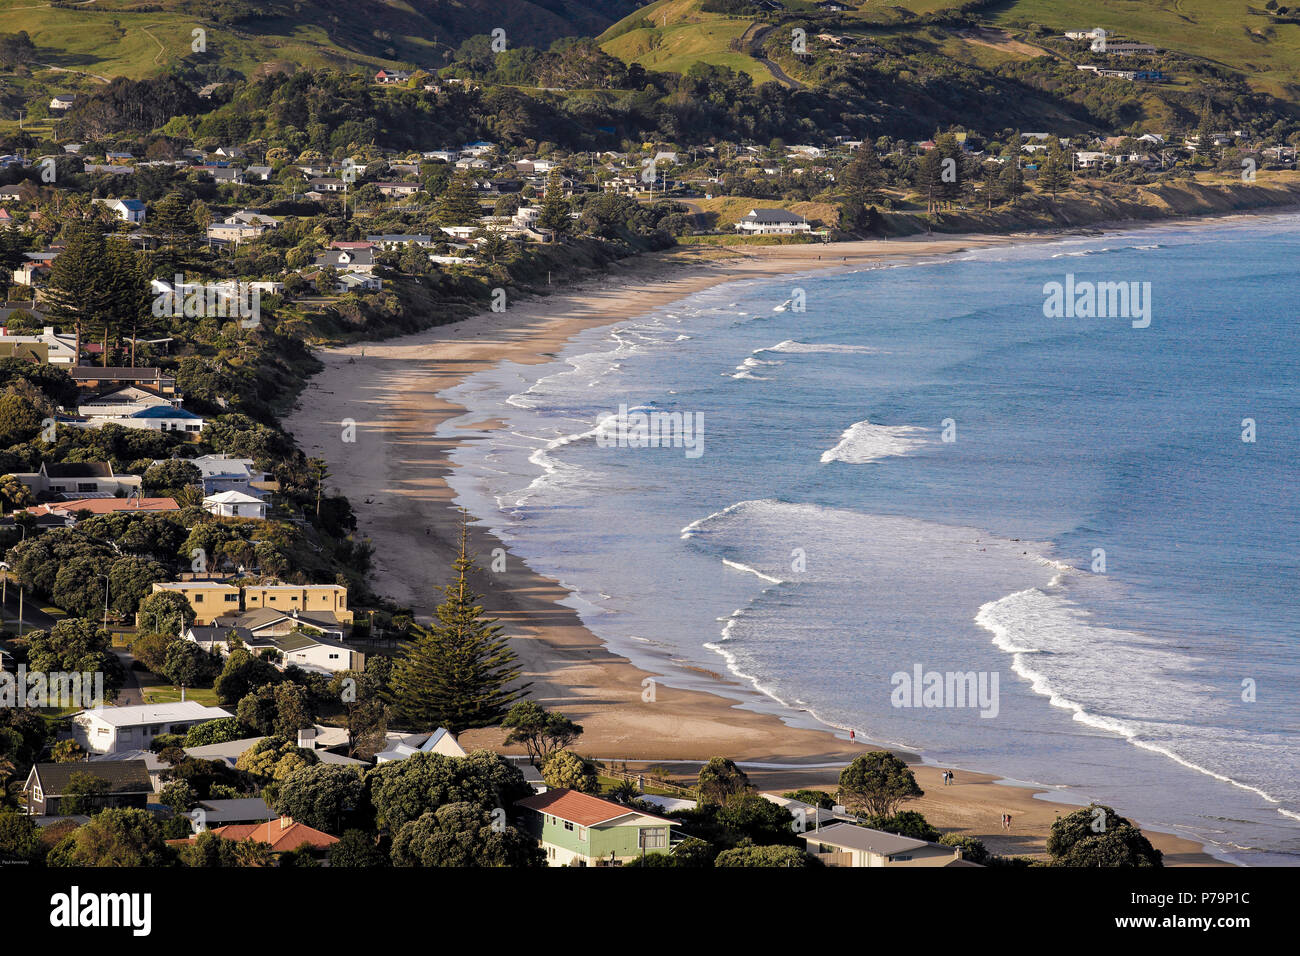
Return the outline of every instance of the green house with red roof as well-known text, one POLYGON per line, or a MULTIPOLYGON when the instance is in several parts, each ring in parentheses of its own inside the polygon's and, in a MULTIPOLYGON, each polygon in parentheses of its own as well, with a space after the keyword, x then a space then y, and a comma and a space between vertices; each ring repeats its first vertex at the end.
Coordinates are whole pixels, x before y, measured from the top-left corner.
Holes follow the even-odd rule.
POLYGON ((626 805, 573 790, 558 788, 518 801, 515 806, 521 811, 519 826, 539 840, 549 866, 603 866, 620 865, 647 854, 669 852, 673 841, 673 828, 677 822, 626 805))

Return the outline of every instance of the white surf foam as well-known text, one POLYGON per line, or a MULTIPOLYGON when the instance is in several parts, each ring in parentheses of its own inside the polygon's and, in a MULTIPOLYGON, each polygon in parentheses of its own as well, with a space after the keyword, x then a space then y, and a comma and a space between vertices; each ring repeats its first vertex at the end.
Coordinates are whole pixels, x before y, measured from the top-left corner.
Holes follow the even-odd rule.
POLYGON ((928 430, 917 426, 890 426, 875 424, 865 420, 854 424, 844 431, 837 445, 823 453, 820 460, 824 463, 838 461, 853 464, 865 464, 886 458, 906 455, 925 444, 924 436, 928 430))

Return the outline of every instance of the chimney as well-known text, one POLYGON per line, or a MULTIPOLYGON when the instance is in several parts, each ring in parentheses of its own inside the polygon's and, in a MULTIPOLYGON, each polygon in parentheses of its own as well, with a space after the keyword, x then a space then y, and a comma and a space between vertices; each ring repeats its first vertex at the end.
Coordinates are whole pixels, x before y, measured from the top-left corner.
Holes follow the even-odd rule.
POLYGON ((280 827, 282 831, 288 829, 293 823, 292 818, 286 815, 280 815, 280 827))
POLYGON ((316 743, 317 731, 315 727, 299 729, 297 734, 298 742, 298 747, 314 751, 316 748, 316 743))

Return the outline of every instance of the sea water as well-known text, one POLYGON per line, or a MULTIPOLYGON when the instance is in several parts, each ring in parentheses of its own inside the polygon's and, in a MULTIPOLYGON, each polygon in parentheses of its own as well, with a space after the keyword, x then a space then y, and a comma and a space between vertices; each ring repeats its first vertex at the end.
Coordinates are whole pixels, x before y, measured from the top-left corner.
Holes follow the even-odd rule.
POLYGON ((1300 217, 1280 215, 1250 222, 1152 228, 719 286, 626 323, 584 331, 548 366, 499 365, 445 394, 470 410, 441 431, 464 439, 451 480, 459 498, 536 570, 563 583, 586 624, 617 651, 675 684, 718 690, 699 670, 727 673, 788 719, 820 723, 920 752, 927 760, 1060 788, 1066 801, 1102 800, 1144 824, 1189 836, 1241 863, 1300 863, 1300 521, 1296 506, 1300 421, 1300 217), (682 413, 701 422, 701 452, 601 440, 619 413, 682 413), (996 678, 997 712, 944 696, 901 700, 899 687, 919 672, 996 678), (1112 288, 1065 312, 1048 302, 1066 284, 1074 295, 1094 282, 1146 290, 1146 320, 1112 288), (474 430, 489 416, 505 422, 502 430, 474 430))

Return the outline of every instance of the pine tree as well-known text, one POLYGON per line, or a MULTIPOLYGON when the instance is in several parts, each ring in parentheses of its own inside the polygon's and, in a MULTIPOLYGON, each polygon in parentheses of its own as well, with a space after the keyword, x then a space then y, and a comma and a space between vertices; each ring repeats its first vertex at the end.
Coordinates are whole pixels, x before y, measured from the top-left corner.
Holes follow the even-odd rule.
POLYGON ((71 323, 74 328, 76 353, 73 363, 80 364, 82 330, 91 325, 110 308, 111 292, 106 283, 105 261, 106 243, 94 224, 75 222, 67 229, 65 249, 53 261, 47 291, 48 315, 62 323, 71 323))
POLYGON ((1054 142, 1049 151, 1048 156, 1037 177, 1037 184, 1042 191, 1051 192, 1054 202, 1057 196, 1058 192, 1068 187, 1072 181, 1073 175, 1069 167, 1069 160, 1058 143, 1054 142))
POLYGON ((537 223, 539 228, 550 230, 555 237, 565 234, 570 231, 572 221, 569 216, 570 208, 569 202, 563 195, 562 183, 558 171, 553 171, 550 175, 542 206, 539 212, 537 223))
POLYGON ((448 183, 437 204, 437 215, 440 223, 444 225, 466 225, 476 222, 481 214, 481 209, 467 170, 459 170, 448 183))
POLYGON ((485 617, 480 598, 469 586, 468 575, 476 568, 468 552, 468 525, 461 523, 459 554, 452 566, 456 576, 450 585, 441 588, 445 598, 435 611, 435 620, 425 627, 416 628, 416 638, 405 646, 394 665, 386 697, 405 723, 430 728, 442 726, 453 732, 496 724, 516 701, 523 697, 528 684, 508 690, 522 670, 496 619, 485 617))

